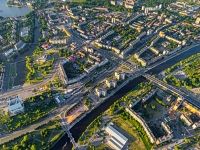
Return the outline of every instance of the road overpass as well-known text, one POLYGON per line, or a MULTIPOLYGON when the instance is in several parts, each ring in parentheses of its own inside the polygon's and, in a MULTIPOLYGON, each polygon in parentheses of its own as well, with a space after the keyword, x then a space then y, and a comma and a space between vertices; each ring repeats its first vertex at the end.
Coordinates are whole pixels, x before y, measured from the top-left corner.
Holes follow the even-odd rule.
POLYGON ((160 80, 153 76, 148 74, 144 74, 143 77, 144 77, 155 84, 162 88, 162 89, 167 90, 174 94, 178 95, 180 97, 184 100, 191 104, 197 108, 200 109, 200 101, 197 100, 194 96, 190 95, 178 88, 168 84, 160 80))

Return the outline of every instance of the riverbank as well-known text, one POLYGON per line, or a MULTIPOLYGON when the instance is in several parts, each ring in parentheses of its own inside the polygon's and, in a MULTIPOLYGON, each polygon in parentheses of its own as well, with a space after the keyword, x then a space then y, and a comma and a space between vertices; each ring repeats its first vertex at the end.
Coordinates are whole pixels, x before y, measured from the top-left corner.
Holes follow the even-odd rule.
POLYGON ((1 0, 0 7, 0 16, 5 17, 3 18, 10 17, 18 17, 23 16, 27 14, 32 10, 26 6, 28 5, 23 4, 21 5, 22 4, 18 5, 20 4, 12 4, 14 3, 9 4, 8 5, 7 0, 1 0))
POLYGON ((19 7, 17 8, 25 7, 23 3, 19 1, 12 0, 8 0, 6 4, 8 7, 19 7))
MULTIPOLYGON (((138 84, 146 80, 142 77, 138 77, 133 80, 128 84, 121 89, 115 94, 109 98, 103 103, 93 110, 88 114, 79 122, 73 126, 70 130, 76 142, 78 140, 89 124, 103 112, 104 112, 118 99, 122 97, 133 88, 138 84)), ((197 45, 197 46, 189 48, 185 51, 179 55, 177 55, 168 60, 161 63, 155 67, 150 69, 148 72, 149 73, 153 74, 157 74, 168 68, 172 66, 178 62, 190 56, 199 52, 200 52, 200 45, 197 45)), ((57 149, 61 149, 63 148, 67 150, 69 149, 70 150, 72 149, 72 143, 71 145, 70 140, 67 135, 66 133, 55 145, 52 149, 52 150, 57 149)))

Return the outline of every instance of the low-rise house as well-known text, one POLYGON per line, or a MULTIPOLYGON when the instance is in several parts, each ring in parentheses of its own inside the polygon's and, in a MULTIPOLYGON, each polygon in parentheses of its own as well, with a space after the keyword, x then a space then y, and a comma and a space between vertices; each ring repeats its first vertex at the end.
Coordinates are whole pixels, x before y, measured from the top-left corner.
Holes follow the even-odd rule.
POLYGON ((20 41, 14 45, 15 50, 19 51, 23 49, 26 45, 24 42, 20 41))
POLYGON ((8 57, 12 56, 13 55, 15 50, 14 49, 10 49, 5 52, 4 53, 5 56, 8 57))
POLYGON ((29 35, 30 28, 29 27, 25 27, 21 29, 20 34, 21 37, 24 37, 29 35))
POLYGON ((41 47, 45 50, 47 50, 51 48, 52 47, 48 44, 43 44, 41 47))
POLYGON ((43 63, 47 61, 48 59, 49 61, 49 56, 47 55, 43 55, 43 56, 37 59, 36 61, 39 63, 43 63))
POLYGON ((16 115, 20 113, 24 112, 24 105, 22 99, 17 96, 17 97, 14 98, 10 98, 8 102, 8 111, 12 117, 13 116, 16 115))

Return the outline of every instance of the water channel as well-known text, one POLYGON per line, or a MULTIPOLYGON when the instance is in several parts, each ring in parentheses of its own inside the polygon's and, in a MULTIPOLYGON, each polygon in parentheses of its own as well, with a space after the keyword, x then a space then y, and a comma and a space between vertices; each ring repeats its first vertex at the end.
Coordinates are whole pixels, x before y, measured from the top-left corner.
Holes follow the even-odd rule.
MULTIPOLYGON (((71 129, 70 131, 76 142, 77 142, 80 137, 90 123, 102 113, 106 111, 116 100, 122 97, 135 87, 138 84, 146 80, 142 77, 138 77, 130 82, 115 94, 111 97, 108 99, 98 107, 92 111, 85 117, 72 128, 71 129)), ((156 67, 155 67, 148 72, 149 73, 153 74, 157 74, 170 67, 180 61, 192 55, 200 52, 200 46, 196 46, 198 47, 191 48, 178 56, 175 57, 169 60, 162 63, 156 67)), ((54 146, 52 149, 52 150, 56 150, 60 149, 71 150, 72 148, 72 144, 71 144, 67 134, 65 134, 54 146)))

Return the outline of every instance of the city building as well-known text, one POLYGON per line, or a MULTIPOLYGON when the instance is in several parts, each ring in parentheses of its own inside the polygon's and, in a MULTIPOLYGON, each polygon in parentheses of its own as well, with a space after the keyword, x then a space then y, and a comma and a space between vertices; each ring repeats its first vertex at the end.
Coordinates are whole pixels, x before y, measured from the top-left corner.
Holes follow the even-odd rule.
POLYGON ((143 10, 145 14, 149 14, 147 13, 152 12, 160 10, 162 8, 162 4, 158 5, 154 7, 148 7, 142 6, 142 10, 143 10))
POLYGON ((124 4, 125 8, 132 9, 133 9, 135 2, 135 0, 125 0, 124 4))
POLYGON ((110 136, 109 137, 107 141, 107 143, 112 149, 116 150, 120 150, 127 149, 128 138, 121 133, 115 128, 113 123, 110 123, 105 129, 106 133, 110 136))
POLYGON ((116 0, 112 0, 110 1, 111 5, 116 5, 116 0))
POLYGON ((55 101, 58 103, 56 104, 60 104, 64 102, 65 100, 61 95, 57 95, 56 97, 55 95, 55 101))
POLYGON ((66 44, 67 43, 67 39, 65 38, 60 39, 62 38, 52 38, 54 39, 49 39, 49 43, 52 44, 56 45, 59 44, 66 44))
POLYGON ((195 24, 200 25, 200 17, 198 17, 195 22, 195 24))
POLYGON ((6 51, 5 50, 4 55, 7 57, 9 57, 13 55, 15 50, 14 49, 10 49, 6 51))
POLYGON ((65 71, 63 67, 63 66, 65 62, 59 64, 59 70, 58 68, 59 74, 59 76, 63 82, 64 85, 67 85, 69 80, 65 71))
POLYGON ((113 88, 111 87, 115 88, 117 86, 117 82, 113 80, 109 81, 111 80, 106 80, 106 84, 108 88, 113 88))
POLYGON ((104 96, 104 98, 107 94, 107 90, 103 88, 97 88, 96 87, 95 92, 98 97, 104 96))
POLYGON ((167 134, 172 134, 172 131, 168 124, 164 122, 162 122, 161 125, 167 134))
POLYGON ((115 76, 117 80, 124 80, 126 75, 125 73, 121 73, 115 72, 115 76))
POLYGON ((133 9, 134 5, 136 1, 137 0, 110 0, 111 5, 120 5, 120 6, 124 5, 124 7, 129 9, 133 9))
POLYGON ((184 121, 184 122, 187 126, 191 126, 193 123, 191 119, 187 116, 183 114, 180 116, 180 119, 184 121))
POLYGON ((193 130, 194 129, 196 129, 200 127, 200 121, 197 122, 192 125, 193 130))

